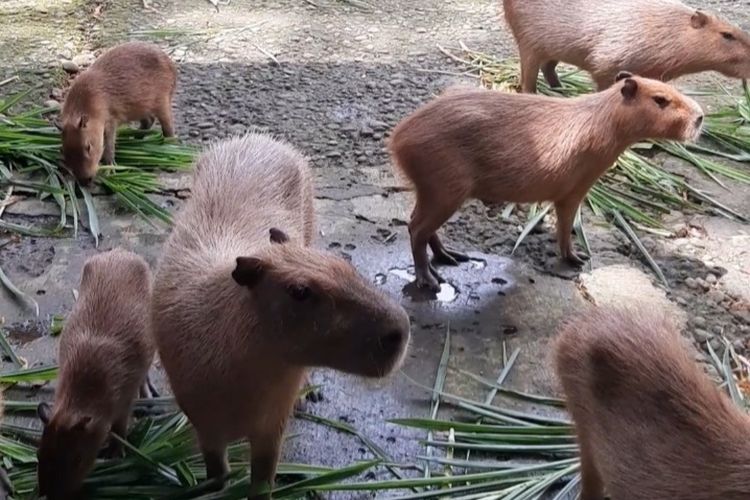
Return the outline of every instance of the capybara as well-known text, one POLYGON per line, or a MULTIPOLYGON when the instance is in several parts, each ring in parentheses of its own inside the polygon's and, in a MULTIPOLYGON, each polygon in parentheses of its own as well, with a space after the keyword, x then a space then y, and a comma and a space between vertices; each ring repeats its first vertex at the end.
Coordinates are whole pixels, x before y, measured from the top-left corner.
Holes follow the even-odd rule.
POLYGON ((157 347, 178 403, 194 425, 210 479, 220 486, 228 471, 226 448, 233 440, 248 438, 251 454, 251 498, 270 498, 285 425, 309 367, 327 367, 367 377, 383 377, 399 366, 406 350, 410 334, 409 319, 402 307, 363 278, 348 261, 310 246, 314 234, 313 189, 308 163, 293 147, 261 134, 250 134, 212 145, 198 160, 193 180, 192 197, 176 217, 173 230, 167 242, 156 274, 151 316, 157 347))
POLYGON ((177 73, 175 66, 166 53, 154 45, 142 42, 129 42, 114 47, 99 57, 90 68, 78 76, 73 82, 63 104, 58 125, 62 131, 63 156, 65 164, 82 184, 87 185, 96 175, 99 163, 110 164, 114 163, 116 132, 118 125, 133 121, 140 121, 142 128, 150 128, 155 119, 159 120, 164 136, 169 137, 174 135, 173 119, 171 106, 176 85, 177 73))
POLYGON ((570 320, 561 328, 554 351, 556 370, 567 398, 567 407, 574 420, 581 454, 582 500, 604 500, 606 491, 612 500, 688 499, 693 500, 745 500, 750 498, 750 483, 747 479, 750 468, 750 420, 701 370, 682 343, 679 332, 666 313, 641 303, 625 307, 609 307, 592 308, 570 320))
POLYGON ((610 87, 619 71, 628 71, 643 77, 667 81, 684 75, 707 71, 717 71, 732 78, 750 78, 750 36, 738 28, 709 13, 693 9, 676 0, 503 0, 504 12, 506 20, 519 46, 523 92, 535 92, 540 68, 551 87, 561 87, 555 68, 559 62, 575 65, 590 73, 600 91, 610 87))
MULTIPOLYGON (((93 256, 85 262, 81 279, 79 297, 66 321, 59 343, 59 374, 53 409, 44 402, 39 405, 38 414, 45 426, 38 452, 38 475, 40 496, 46 495, 49 500, 77 498, 83 482, 111 431, 125 438, 132 404, 145 380, 155 352, 155 346, 148 329, 149 305, 151 297, 151 275, 148 265, 141 257, 123 250, 117 249, 93 256)), ((113 456, 122 453, 119 443, 113 439, 108 450, 113 456)))
POLYGON ((396 169, 401 171, 416 191, 416 204, 408 224, 418 286, 438 290, 441 278, 428 260, 426 246, 431 246, 436 262, 453 265, 469 259, 466 255, 444 248, 436 232, 467 199, 474 198, 487 203, 510 202, 522 203, 554 201, 557 217, 557 238, 563 257, 574 264, 583 263, 574 250, 570 236, 576 210, 591 186, 629 145, 645 139, 693 140, 699 136, 704 114, 698 104, 667 84, 623 73, 617 76, 618 84, 602 92, 575 98, 559 98, 485 90, 478 88, 453 88, 420 108, 397 125, 388 144, 396 169))

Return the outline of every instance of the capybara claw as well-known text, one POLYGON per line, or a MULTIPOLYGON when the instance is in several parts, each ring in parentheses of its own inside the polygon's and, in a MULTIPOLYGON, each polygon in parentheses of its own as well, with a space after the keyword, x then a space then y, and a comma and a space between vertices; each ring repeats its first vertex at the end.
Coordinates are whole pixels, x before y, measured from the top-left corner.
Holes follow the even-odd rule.
POLYGON ((469 256, 463 253, 447 249, 446 249, 441 252, 434 253, 434 261, 443 265, 456 266, 460 263, 467 262, 470 260, 469 256))

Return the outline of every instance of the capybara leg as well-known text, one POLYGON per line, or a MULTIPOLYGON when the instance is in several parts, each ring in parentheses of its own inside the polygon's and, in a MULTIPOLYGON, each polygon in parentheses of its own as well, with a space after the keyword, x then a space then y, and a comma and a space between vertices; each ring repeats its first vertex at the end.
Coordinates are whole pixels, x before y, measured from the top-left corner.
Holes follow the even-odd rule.
POLYGON ((201 448, 206 468, 207 479, 213 483, 211 490, 221 490, 224 486, 224 484, 229 473, 229 469, 227 455, 226 446, 211 447, 201 444, 201 448))
POLYGON ((561 88, 562 85, 556 72, 556 67, 559 61, 548 61, 542 65, 542 71, 545 78, 550 87, 555 88, 561 88))
POLYGON ((102 164, 109 165, 114 164, 116 132, 117 124, 113 122, 109 122, 105 125, 104 134, 104 146, 101 160, 102 164))
POLYGON ((581 471, 581 489, 580 500, 603 500, 605 499, 603 482, 597 468, 590 448, 585 440, 581 440, 579 445, 580 449, 581 471))
POLYGON ((271 494, 274 484, 277 466, 280 454, 281 436, 281 432, 282 426, 278 432, 273 432, 250 436, 249 438, 251 451, 251 481, 248 499, 253 500, 271 500, 271 494))
MULTIPOLYGON (((123 456, 123 445, 117 439, 110 435, 109 443, 103 454, 107 458, 118 458, 123 456)), ((111 430, 112 433, 117 435, 122 438, 126 438, 127 434, 128 414, 126 413, 125 415, 121 416, 114 421, 111 430)))
POLYGON ((456 266, 461 262, 467 262, 470 260, 468 255, 446 248, 442 243, 442 242, 436 232, 429 240, 429 245, 433 253, 433 259, 435 262, 447 265, 456 266))
POLYGON ((171 102, 167 100, 160 108, 157 113, 157 117, 160 123, 164 137, 172 137, 175 135, 174 131, 173 120, 173 116, 171 106, 171 102))
POLYGON ((149 116, 140 120, 140 128, 144 130, 146 130, 151 129, 155 121, 155 117, 153 115, 149 115, 149 116))
POLYGON ((460 206, 463 200, 446 197, 435 202, 426 199, 424 195, 418 192, 415 206, 409 225, 409 230, 414 261, 416 282, 419 288, 425 288, 437 292, 440 288, 440 282, 444 281, 430 264, 427 252, 427 246, 435 235, 437 230, 451 217, 460 206))
POLYGON ((527 93, 535 93, 537 89, 537 80, 541 64, 537 57, 533 54, 521 54, 521 80, 522 92, 527 93))
POLYGON ((572 228, 576 212, 581 201, 578 197, 560 201, 555 203, 555 207, 557 216, 557 236, 562 258, 574 265, 580 266, 586 263, 575 251, 571 237, 572 228))
MULTIPOLYGON (((304 411, 307 402, 317 403, 323 400, 322 392, 316 388, 305 393, 305 395, 301 397, 297 398, 295 405, 295 411, 304 411)), ((310 376, 306 375, 303 382, 302 389, 304 389, 312 387, 310 376)))

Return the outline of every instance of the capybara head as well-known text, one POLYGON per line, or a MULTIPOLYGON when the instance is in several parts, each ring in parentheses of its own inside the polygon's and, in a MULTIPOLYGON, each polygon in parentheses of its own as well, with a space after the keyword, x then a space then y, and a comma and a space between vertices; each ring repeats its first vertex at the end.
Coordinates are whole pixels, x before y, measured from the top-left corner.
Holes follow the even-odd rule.
POLYGON ((692 42, 689 46, 691 51, 695 50, 697 55, 701 56, 700 65, 708 69, 713 69, 729 77, 750 79, 750 35, 734 25, 730 24, 715 16, 698 10, 692 16, 690 21, 692 30, 691 35, 692 42))
POLYGON ((103 127, 99 120, 94 120, 86 115, 80 115, 61 123, 62 139, 62 149, 64 162, 67 167, 81 184, 86 185, 90 183, 96 175, 103 152, 104 144, 103 127))
POLYGON ((271 229, 272 244, 254 255, 238 257, 232 276, 239 285, 246 287, 253 298, 253 317, 261 324, 258 330, 273 335, 269 343, 275 349, 283 350, 283 358, 301 366, 327 367, 366 377, 383 377, 399 367, 406 351, 410 335, 410 324, 408 316, 402 307, 363 278, 348 261, 331 254, 291 243, 281 230, 271 229))
POLYGON ((97 421, 94 416, 82 415, 66 415, 58 413, 53 414, 49 405, 41 402, 38 408, 38 414, 44 425, 42 437, 37 454, 38 460, 38 475, 39 495, 50 500, 72 500, 78 498, 84 480, 94 464, 101 443, 106 439, 108 432, 107 426, 97 421))
POLYGON ((702 129, 704 114, 697 102, 681 93, 675 87, 663 82, 639 77, 626 72, 617 74, 615 86, 619 92, 622 105, 617 107, 623 129, 637 141, 645 138, 684 141, 693 141, 698 139, 702 129))

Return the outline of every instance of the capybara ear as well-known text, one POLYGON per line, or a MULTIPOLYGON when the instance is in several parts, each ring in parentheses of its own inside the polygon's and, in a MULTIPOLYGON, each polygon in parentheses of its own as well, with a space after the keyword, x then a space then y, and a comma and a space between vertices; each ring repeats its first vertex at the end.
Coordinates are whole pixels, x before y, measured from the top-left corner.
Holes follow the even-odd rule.
POLYGON ((621 71, 616 75, 615 80, 615 82, 618 82, 624 79, 633 77, 633 74, 627 71, 621 71))
POLYGON ((271 243, 279 244, 283 244, 289 242, 289 238, 287 234, 281 230, 277 228, 271 228, 269 231, 271 243))
POLYGON ((84 114, 85 115, 81 115, 78 126, 80 128, 84 128, 87 126, 88 120, 88 116, 84 114))
POLYGON ((52 410, 49 404, 45 402, 43 402, 38 405, 37 409, 37 413, 40 419, 45 426, 48 425, 51 418, 52 410))
POLYGON ((237 257, 236 261, 237 265, 235 269, 232 273, 232 277, 238 284, 252 288, 254 286, 260 281, 266 269, 267 265, 263 260, 255 257, 237 257))
POLYGON ((623 86, 621 90, 622 95, 624 96, 626 100, 630 100, 635 98, 638 92, 638 84, 635 79, 630 78, 626 78, 624 81, 623 86))
POLYGON ((700 10, 696 10, 696 11, 691 17, 691 26, 696 29, 699 29, 704 27, 708 24, 709 20, 708 16, 700 10))

